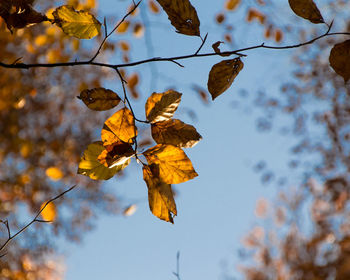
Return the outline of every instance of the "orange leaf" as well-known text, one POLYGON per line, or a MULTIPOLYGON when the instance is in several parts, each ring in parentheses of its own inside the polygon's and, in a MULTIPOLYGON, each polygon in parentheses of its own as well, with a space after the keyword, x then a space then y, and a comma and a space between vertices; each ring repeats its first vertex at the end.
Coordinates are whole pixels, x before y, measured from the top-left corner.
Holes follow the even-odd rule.
POLYGON ((55 204, 52 202, 49 203, 46 206, 46 203, 45 201, 41 206, 41 210, 45 205, 46 207, 42 210, 41 215, 43 219, 43 220, 52 222, 53 221, 55 220, 56 216, 57 213, 55 204))
POLYGON ((51 180, 56 181, 60 180, 63 176, 63 174, 61 170, 57 167, 50 167, 48 168, 47 168, 45 172, 46 174, 51 180))
POLYGON ((288 0, 291 8, 295 14, 303 18, 308 20, 313 23, 317 24, 320 23, 324 23, 324 20, 320 12, 315 3, 311 0, 288 0))
POLYGON ((149 0, 148 4, 149 8, 153 13, 158 14, 160 12, 160 8, 159 7, 156 3, 155 1, 151 0, 149 0))
POLYGON ((335 45, 332 49, 330 53, 329 60, 331 66, 337 74, 343 77, 345 84, 350 78, 350 63, 349 65, 350 57, 350 40, 348 40, 341 43, 335 45))
POLYGON ((233 11, 239 6, 240 2, 240 0, 227 0, 225 4, 225 6, 226 10, 233 11))

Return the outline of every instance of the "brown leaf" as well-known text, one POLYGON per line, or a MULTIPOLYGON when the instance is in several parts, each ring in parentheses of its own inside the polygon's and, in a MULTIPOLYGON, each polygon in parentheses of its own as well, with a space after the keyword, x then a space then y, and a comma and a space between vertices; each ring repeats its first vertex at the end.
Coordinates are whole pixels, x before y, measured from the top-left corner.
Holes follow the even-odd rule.
POLYGON ((348 40, 341 43, 335 45, 332 49, 330 53, 329 60, 331 66, 337 74, 343 77, 345 84, 350 78, 350 62, 349 64, 350 58, 350 40, 348 40))
POLYGON ((324 23, 324 20, 320 12, 315 3, 311 0, 288 0, 291 8, 295 14, 303 18, 308 20, 313 23, 317 24, 320 23, 324 23))
POLYGON ((108 119, 107 119, 101 132, 101 137, 103 142, 105 146, 112 145, 117 142, 121 141, 127 143, 132 143, 134 138, 137 134, 137 130, 133 116, 131 111, 127 108, 123 108, 115 113, 108 119))
POLYGON ((152 136, 154 140, 155 140, 157 144, 170 144, 179 147, 188 148, 192 147, 198 143, 202 138, 201 136, 192 125, 186 124, 179 120, 175 119, 172 119, 167 121, 159 122, 152 124, 152 136))
POLYGON ((109 168, 112 168, 116 166, 121 165, 128 161, 135 153, 135 152, 132 147, 129 143, 120 142, 116 142, 116 143, 104 147, 106 148, 97 158, 100 163, 109 168))
POLYGON ((224 57, 226 56, 230 56, 230 54, 222 54, 220 49, 219 48, 220 44, 225 42, 221 41, 217 41, 216 43, 212 44, 212 48, 214 49, 215 53, 219 54, 219 55, 224 57))
POLYGON ((82 91, 78 97, 78 98, 82 100, 89 109, 97 111, 102 111, 111 109, 119 104, 121 99, 120 98, 116 93, 111 90, 103 88, 96 88, 92 89, 86 89, 82 91))
POLYGON ((192 179, 198 175, 194 169, 190 160, 183 151, 183 150, 177 147, 170 145, 158 144, 143 153, 147 160, 150 165, 153 164, 159 165, 159 176, 161 180, 168 184, 178 184, 192 179))
POLYGON ((169 90, 163 93, 153 93, 148 99, 145 105, 146 116, 147 120, 152 123, 167 120, 171 118, 175 112, 181 100, 182 94, 173 90, 169 90))
POLYGON ((157 0, 167 14, 171 24, 175 27, 177 32, 182 34, 196 36, 200 36, 200 29, 199 31, 200 22, 197 13, 195 9, 191 4, 189 0, 157 0))
POLYGON ((21 10, 17 11, 7 16, 6 22, 7 26, 10 31, 14 28, 20 29, 33 24, 40 23, 47 20, 46 16, 34 10, 31 6, 27 5, 21 10))
POLYGON ((177 216, 177 211, 173 193, 170 184, 166 184, 160 179, 158 175, 159 171, 159 167, 156 165, 149 166, 143 166, 143 177, 147 185, 148 189, 148 194, 149 206, 152 213, 157 217, 168 222, 174 223, 173 219, 173 215, 177 216))
POLYGON ((239 5, 241 1, 239 0, 227 0, 225 4, 225 9, 230 11, 234 11, 239 5))
POLYGON ((236 58, 234 59, 221 61, 220 63, 214 65, 211 70, 209 74, 208 85, 208 89, 212 96, 213 100, 224 92, 230 87, 233 82, 235 78, 242 69, 244 65, 240 58, 236 58))

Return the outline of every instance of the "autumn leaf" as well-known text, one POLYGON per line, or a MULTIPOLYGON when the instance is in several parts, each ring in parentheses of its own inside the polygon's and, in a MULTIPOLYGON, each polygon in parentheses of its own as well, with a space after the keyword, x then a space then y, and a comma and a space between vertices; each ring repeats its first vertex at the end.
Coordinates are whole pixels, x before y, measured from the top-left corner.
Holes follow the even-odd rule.
POLYGON ((242 69, 244 65, 240 58, 236 58, 231 60, 225 60, 213 66, 209 74, 208 85, 208 89, 211 95, 213 100, 224 92, 230 87, 233 82, 235 78, 242 69))
POLYGON ((190 160, 181 148, 176 147, 171 145, 158 144, 143 153, 147 160, 150 165, 154 164, 159 165, 159 176, 162 181, 168 184, 178 184, 192 179, 198 175, 194 169, 190 160))
POLYGON ((111 168, 112 168, 118 165, 121 165, 128 161, 135 153, 135 152, 130 144, 122 142, 117 142, 113 144, 108 146, 105 146, 105 150, 103 150, 101 154, 98 157, 99 162, 105 166, 111 168))
POLYGON ((87 176, 94 180, 107 180, 114 176, 118 172, 125 168, 129 163, 129 159, 122 164, 109 168, 102 164, 98 159, 101 153, 105 151, 103 144, 100 140, 89 145, 85 151, 83 156, 80 161, 78 171, 77 173, 83 175, 87 176))
POLYGON ((200 29, 199 31, 200 22, 197 13, 195 9, 191 4, 189 0, 157 0, 167 14, 170 21, 173 26, 177 29, 176 31, 181 34, 195 36, 200 36, 200 29))
POLYGON ((98 111, 102 111, 111 109, 119 104, 121 100, 119 96, 114 92, 111 90, 103 88, 95 88, 93 89, 86 89, 82 91, 78 97, 78 98, 82 100, 87 107, 92 110, 98 111))
POLYGON ((311 22, 316 24, 320 23, 324 23, 324 20, 319 10, 313 0, 288 0, 290 6, 294 13, 299 16, 310 21, 311 22))
POLYGON ((225 9, 230 11, 234 11, 239 5, 240 4, 240 0, 226 0, 225 5, 225 9))
POLYGON ((175 112, 181 100, 182 93, 170 90, 163 93, 153 93, 148 99, 145 105, 146 116, 147 120, 152 123, 167 120, 171 118, 175 112))
POLYGON ((174 223, 173 219, 173 215, 177 215, 177 211, 173 193, 170 184, 167 184, 162 181, 157 174, 159 170, 157 165, 153 165, 149 166, 143 166, 143 178, 147 185, 148 189, 148 194, 149 206, 152 213, 157 217, 168 222, 174 223))
POLYGON ((76 11, 70 6, 65 5, 57 8, 53 13, 54 18, 54 22, 62 29, 64 33, 70 36, 73 36, 80 39, 90 39, 94 37, 100 33, 101 27, 101 23, 91 14, 87 12, 81 11, 76 11))
POLYGON ((57 213, 56 207, 54 203, 53 202, 49 202, 47 205, 47 202, 45 202, 41 205, 41 209, 43 209, 41 213, 43 220, 50 222, 54 221, 56 217, 57 213))
POLYGON ((110 118, 105 121, 104 126, 101 132, 101 137, 104 145, 111 145, 116 142, 120 142, 121 141, 127 143, 132 143, 137 134, 137 130, 132 112, 128 108, 124 108, 114 113, 110 118))
POLYGON ((220 49, 219 48, 220 44, 225 42, 219 41, 215 42, 217 43, 212 44, 212 47, 215 52, 216 53, 220 55, 221 56, 230 56, 230 54, 222 54, 220 49))
POLYGON ((192 125, 186 124, 179 120, 175 119, 172 119, 167 121, 159 122, 152 124, 152 136, 154 140, 155 140, 157 144, 169 144, 180 147, 188 148, 192 147, 198 143, 202 138, 201 136, 192 125))
POLYGON ((40 23, 47 20, 46 16, 34 10, 31 6, 27 5, 23 10, 17 11, 14 12, 7 16, 6 16, 5 20, 8 28, 11 32, 12 28, 15 28, 20 29, 28 26, 34 24, 40 23))
POLYGON ((56 181, 60 180, 63 176, 63 174, 61 170, 57 167, 50 167, 48 168, 47 168, 45 172, 46 174, 51 180, 56 181))
POLYGON ((350 40, 348 40, 341 43, 334 45, 330 53, 329 60, 331 66, 337 74, 343 77, 345 84, 350 78, 350 63, 349 65, 350 57, 350 40))

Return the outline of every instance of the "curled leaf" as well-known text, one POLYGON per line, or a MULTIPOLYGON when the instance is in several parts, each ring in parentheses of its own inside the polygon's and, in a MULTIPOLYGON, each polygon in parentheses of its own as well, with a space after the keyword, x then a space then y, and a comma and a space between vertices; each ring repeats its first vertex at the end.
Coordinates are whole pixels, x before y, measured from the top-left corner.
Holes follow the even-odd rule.
POLYGON ((181 100, 182 93, 170 90, 163 93, 153 93, 148 99, 145 105, 146 116, 147 120, 152 123, 167 120, 171 118, 175 112, 181 100))
POLYGON ((350 63, 349 65, 350 57, 350 40, 348 40, 341 43, 334 45, 330 53, 329 60, 331 66, 337 74, 343 77, 345 84, 350 78, 350 63))
POLYGON ((157 0, 167 14, 171 24, 175 27, 177 32, 182 34, 196 36, 200 36, 200 32, 199 28, 200 26, 200 22, 197 13, 195 9, 191 4, 189 0, 157 0))
POLYGON ((313 0, 288 0, 290 6, 294 13, 299 16, 310 21, 311 22, 316 24, 320 23, 324 23, 324 20, 319 10, 313 0))
POLYGON ((219 54, 219 55, 224 57, 225 56, 230 56, 230 54, 222 54, 220 49, 219 48, 220 44, 225 42, 221 41, 217 41, 216 43, 212 44, 212 47, 215 52, 215 53, 219 54))
POLYGON ((66 5, 59 7, 52 13, 54 18, 54 22, 62 29, 64 33, 70 36, 73 36, 80 39, 90 39, 96 36, 100 33, 101 27, 101 23, 91 14, 87 12, 81 11, 75 11, 72 6, 66 5))
POLYGON ((176 119, 172 119, 167 121, 159 122, 152 124, 152 136, 154 140, 155 140, 157 144, 170 144, 179 147, 190 148, 197 144, 202 138, 200 134, 196 130, 193 126, 182 122, 182 121, 176 119))
POLYGON ((235 78, 242 69, 244 65, 240 58, 236 58, 234 59, 221 61, 221 62, 214 65, 211 70, 209 74, 208 85, 208 89, 211 95, 213 100, 224 92, 230 87, 233 82, 235 78))
POLYGON ((173 193, 170 185, 163 182, 158 176, 159 168, 157 165, 153 165, 149 166, 143 166, 143 178, 147 185, 148 189, 148 194, 149 206, 152 213, 157 217, 168 222, 174 223, 173 219, 173 215, 177 215, 177 211, 173 193))
POLYGON ((159 176, 160 180, 168 184, 178 184, 192 179, 198 175, 194 169, 190 160, 181 148, 176 147, 171 145, 158 144, 143 153, 147 160, 150 165, 155 164, 159 166, 159 176))
POLYGON ((78 97, 78 98, 82 100, 87 107, 92 110, 98 111, 102 111, 111 109, 119 104, 121 100, 119 96, 114 92, 111 90, 103 88, 95 88, 93 89, 86 89, 82 91, 78 97))

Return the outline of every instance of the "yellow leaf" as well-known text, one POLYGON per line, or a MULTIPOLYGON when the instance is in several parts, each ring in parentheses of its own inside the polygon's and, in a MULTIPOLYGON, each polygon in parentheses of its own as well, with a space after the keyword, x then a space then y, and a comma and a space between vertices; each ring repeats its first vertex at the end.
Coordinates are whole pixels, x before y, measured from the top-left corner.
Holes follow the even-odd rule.
POLYGON ((175 119, 172 119, 167 121, 159 122, 152 124, 152 136, 154 140, 155 140, 157 144, 169 144, 180 147, 188 148, 192 147, 198 143, 202 138, 201 136, 192 125, 186 124, 179 120, 175 119))
POLYGON ((56 181, 60 180, 63 176, 63 174, 61 170, 57 167, 50 167, 46 169, 46 174, 51 180, 56 181))
POLYGON ((182 34, 194 36, 200 36, 200 29, 199 31, 200 22, 197 13, 195 9, 191 4, 189 0, 157 0, 167 14, 171 24, 175 27, 177 32, 182 34))
POLYGON ((114 176, 118 172, 125 168, 129 164, 130 160, 128 160, 121 164, 110 168, 107 167, 99 161, 98 157, 99 157, 101 153, 105 151, 105 149, 102 142, 98 141, 89 145, 88 148, 84 152, 84 154, 79 164, 78 173, 89 177, 94 180, 107 180, 114 176))
POLYGON ((224 92, 230 87, 233 82, 235 78, 242 69, 244 65, 240 58, 236 58, 231 60, 225 60, 213 66, 209 74, 208 85, 208 89, 211 95, 213 100, 224 92))
POLYGON ((136 129, 134 118, 131 111, 127 108, 123 108, 115 113, 108 119, 107 119, 101 132, 101 138, 105 145, 111 145, 115 143, 121 141, 127 143, 132 143, 134 138, 137 134, 137 127, 136 129))
POLYGON ((70 6, 61 6, 56 9, 53 13, 54 18, 57 25, 62 29, 64 33, 70 36, 73 36, 80 39, 90 39, 94 37, 100 33, 101 27, 101 23, 91 14, 87 12, 81 11, 76 11, 70 6))
POLYGON ((308 20, 313 23, 317 24, 320 23, 324 23, 324 20, 319 10, 313 0, 288 0, 291 8, 295 14, 303 18, 308 20))
POLYGON ((41 206, 41 209, 43 209, 41 213, 43 220, 48 221, 54 221, 56 217, 57 213, 55 204, 52 202, 48 203, 47 206, 46 203, 48 202, 44 202, 41 206), (45 206, 46 204, 46 207, 45 206))
POLYGON ((157 173, 159 171, 157 165, 153 165, 149 166, 143 166, 143 177, 147 185, 148 189, 148 194, 149 206, 152 213, 157 217, 168 222, 173 223, 173 215, 177 216, 177 211, 173 193, 170 184, 162 182, 157 173))
POLYGON ((226 10, 233 11, 239 6, 240 2, 240 0, 227 0, 225 4, 225 6, 226 10))
POLYGON ((92 89, 86 89, 82 91, 78 97, 78 98, 82 100, 89 109, 97 111, 102 111, 111 109, 119 104, 121 99, 120 98, 116 93, 108 89, 102 88, 96 88, 92 89))
POLYGON ((350 62, 349 64, 350 58, 350 40, 348 40, 341 43, 335 45, 332 49, 330 53, 329 60, 331 66, 337 74, 343 77, 345 84, 350 78, 350 62))
POLYGON ((147 120, 152 123, 167 120, 171 118, 175 112, 181 100, 182 94, 172 90, 162 93, 153 93, 148 99, 145 106, 146 116, 147 120))
POLYGON ((171 145, 158 144, 143 153, 147 160, 150 165, 154 164, 159 165, 159 178, 164 182, 168 184, 178 184, 192 179, 198 175, 194 169, 190 160, 186 155, 182 149, 171 145))

